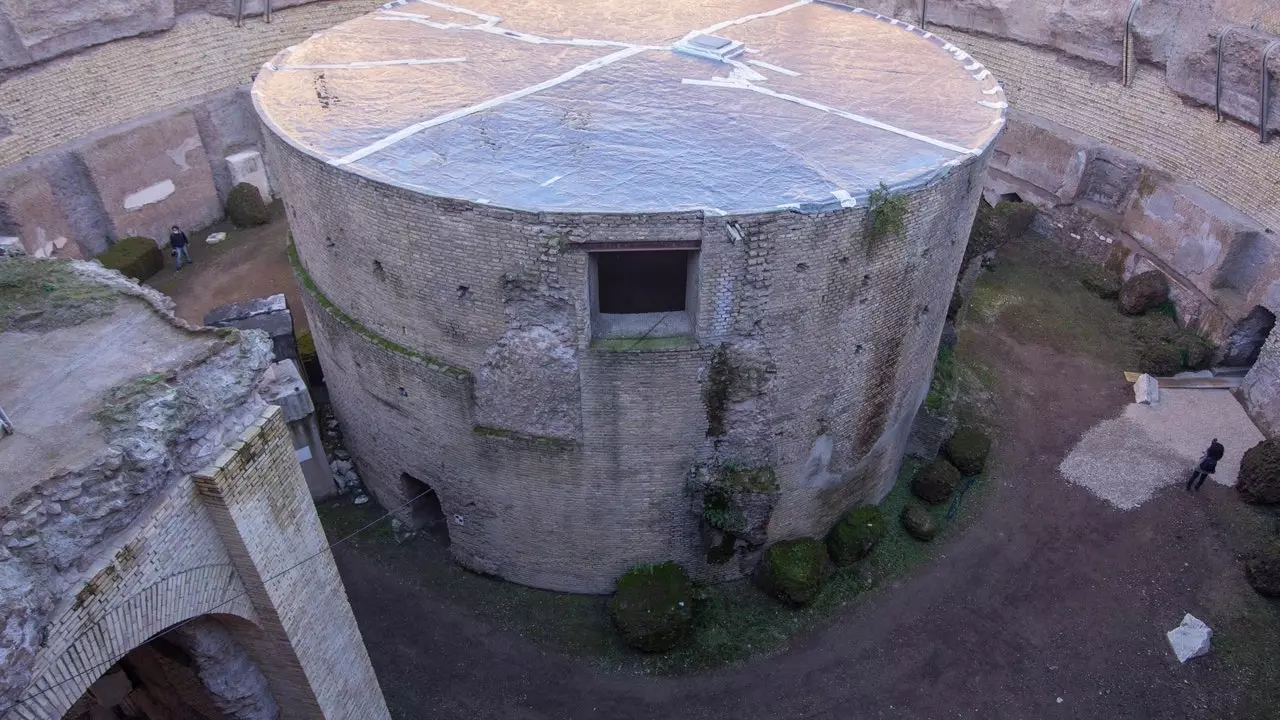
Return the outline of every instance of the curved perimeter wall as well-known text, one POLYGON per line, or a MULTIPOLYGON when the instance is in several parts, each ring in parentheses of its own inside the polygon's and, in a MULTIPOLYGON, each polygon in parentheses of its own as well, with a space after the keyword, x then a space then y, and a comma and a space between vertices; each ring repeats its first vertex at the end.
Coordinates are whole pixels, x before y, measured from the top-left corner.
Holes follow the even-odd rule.
POLYGON ((643 561, 677 560, 707 581, 740 576, 739 564, 708 565, 699 535, 700 508, 685 491, 691 471, 725 463, 774 469, 782 489, 767 530, 770 540, 823 534, 843 509, 884 497, 896 478, 911 422, 929 384, 939 337, 980 193, 987 157, 976 157, 938 182, 911 194, 902 238, 867 239, 865 205, 836 212, 705 218, 699 213, 648 215, 557 215, 516 212, 424 196, 372 182, 302 154, 268 133, 269 161, 284 189, 312 328, 335 406, 366 483, 388 508, 409 500, 400 479, 405 472, 436 489, 449 524, 453 553, 467 566, 525 584, 564 591, 607 592, 627 566, 643 561), (673 346, 589 343, 591 308, 588 252, 594 243, 698 242, 695 341, 673 346), (708 366, 718 351, 729 367, 724 403, 708 402, 708 366), (722 411, 726 432, 708 437, 714 413, 722 411), (741 227, 742 241, 727 232, 728 220, 741 227))

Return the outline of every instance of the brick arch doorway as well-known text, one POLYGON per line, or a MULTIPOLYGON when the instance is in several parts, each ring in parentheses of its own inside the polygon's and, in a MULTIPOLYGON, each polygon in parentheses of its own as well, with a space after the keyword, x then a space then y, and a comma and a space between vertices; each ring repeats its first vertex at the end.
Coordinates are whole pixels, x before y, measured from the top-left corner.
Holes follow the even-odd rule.
POLYGON ((407 473, 402 473, 400 479, 401 489, 406 499, 416 498, 408 506, 403 520, 410 529, 423 533, 445 547, 450 546, 449 527, 448 519, 443 510, 438 491, 432 486, 420 479, 407 473))
POLYGON ((102 717, 123 720, 273 720, 282 714, 266 677, 246 645, 256 644, 262 632, 252 623, 232 615, 203 615, 164 630, 128 652, 97 678, 63 716, 63 720, 97 720, 102 717))

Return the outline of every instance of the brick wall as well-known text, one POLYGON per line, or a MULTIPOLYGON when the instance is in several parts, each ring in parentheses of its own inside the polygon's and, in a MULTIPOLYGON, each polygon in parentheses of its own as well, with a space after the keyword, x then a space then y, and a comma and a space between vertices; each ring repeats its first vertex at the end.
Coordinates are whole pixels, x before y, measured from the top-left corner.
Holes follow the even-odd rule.
POLYGON ((64 599, 47 630, 24 701, 1 717, 44 720, 59 718, 102 673, 131 650, 172 625, 210 613, 239 620, 227 624, 262 669, 286 718, 387 718, 387 712, 331 557, 323 554, 308 563, 307 568, 260 587, 260 581, 324 547, 324 539, 278 408, 271 407, 219 461, 194 482, 176 483, 166 491, 149 515, 103 551, 90 580, 75 594, 64 599))
MULTIPOLYGON (((471 567, 526 584, 568 591, 607 592, 618 574, 634 562, 676 559, 707 580, 737 576, 738 567, 706 566, 684 481, 695 463, 728 460, 775 467, 783 487, 769 539, 820 534, 848 506, 881 498, 894 479, 912 417, 927 388, 941 328, 979 193, 987 157, 978 158, 911 197, 905 236, 868 241, 865 207, 815 215, 783 213, 734 218, 745 240, 733 243, 722 219, 686 213, 646 216, 560 215, 523 213, 428 197, 378 184, 317 161, 268 135, 268 159, 282 185, 306 284, 313 286, 305 300, 333 401, 363 476, 385 506, 407 501, 398 479, 405 472, 436 488, 450 524, 454 555, 471 567), (701 240, 695 342, 686 347, 615 352, 592 346, 587 257, 582 244, 662 240, 701 240), (490 350, 506 335, 540 323, 560 337, 579 370, 572 404, 581 411, 581 432, 573 437, 532 437, 505 427, 476 429, 474 400, 490 350), (723 342, 741 362, 770 370, 729 411, 729 431, 721 440, 708 439, 703 385, 710 353, 723 342)), ((521 417, 546 399, 532 379, 504 397, 508 417, 521 417)), ((488 407, 485 418, 500 417, 503 409, 488 407)))

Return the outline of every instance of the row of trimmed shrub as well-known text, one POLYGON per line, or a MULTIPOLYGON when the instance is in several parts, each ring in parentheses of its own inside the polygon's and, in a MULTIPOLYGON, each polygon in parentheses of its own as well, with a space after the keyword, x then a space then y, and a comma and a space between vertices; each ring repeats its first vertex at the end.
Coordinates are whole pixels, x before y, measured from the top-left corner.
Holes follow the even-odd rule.
MULTIPOLYGON (((869 557, 889 530, 883 513, 878 506, 860 506, 844 514, 821 542, 810 537, 778 541, 766 549, 755 574, 756 583, 773 597, 790 606, 803 607, 819 595, 831 565, 843 569, 869 557)), ((695 586, 685 569, 673 561, 656 564, 640 564, 627 571, 619 580, 609 606, 613 622, 629 645, 647 652, 661 652, 678 646, 692 634, 694 622, 695 586)), ((944 458, 918 472, 911 488, 918 496, 917 482, 924 476, 930 498, 942 498, 931 502, 942 502, 950 495, 961 476, 982 473, 991 444, 986 435, 967 428, 956 433, 946 445, 944 458), (945 475, 946 497, 939 496, 935 487, 945 475)), ((908 502, 900 519, 908 533, 921 540, 930 540, 938 530, 932 514, 914 502, 908 502)))

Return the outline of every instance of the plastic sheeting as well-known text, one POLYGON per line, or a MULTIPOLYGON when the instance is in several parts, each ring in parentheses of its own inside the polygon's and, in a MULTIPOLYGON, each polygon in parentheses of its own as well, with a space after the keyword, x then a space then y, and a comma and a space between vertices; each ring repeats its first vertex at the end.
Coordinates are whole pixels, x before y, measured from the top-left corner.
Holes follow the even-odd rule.
POLYGON ((900 188, 921 184, 981 153, 998 135, 1007 105, 999 85, 977 61, 931 34, 869 12, 814 1, 740 0, 622 2, 618 0, 473 0, 466 6, 428 0, 402 0, 289 48, 264 66, 254 85, 254 101, 266 125, 301 151, 371 179, 429 194, 530 211, 628 213, 698 210, 723 215, 790 209, 812 213, 855 204, 881 183, 900 188), (703 33, 745 44, 745 51, 725 60, 697 56, 681 48, 703 33))

